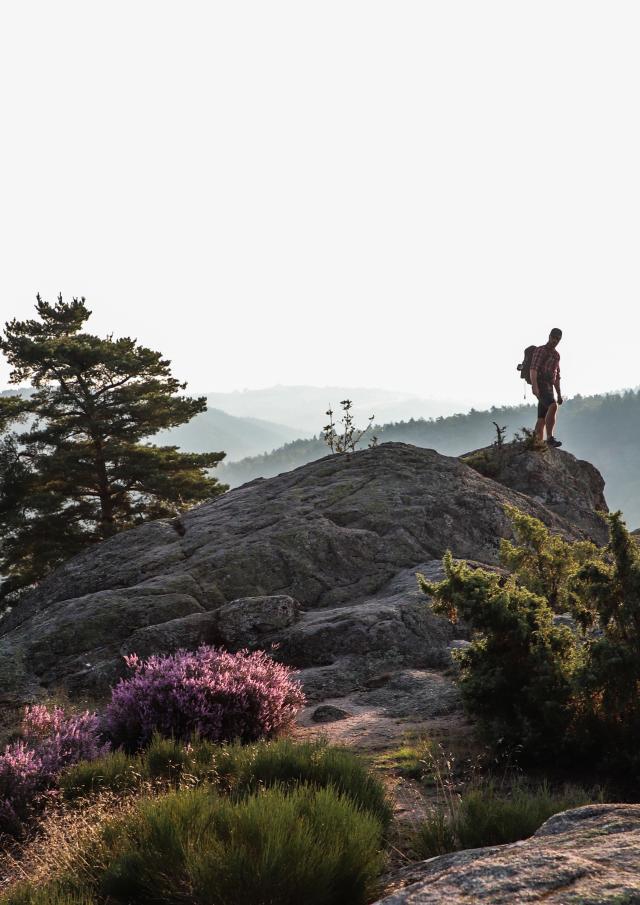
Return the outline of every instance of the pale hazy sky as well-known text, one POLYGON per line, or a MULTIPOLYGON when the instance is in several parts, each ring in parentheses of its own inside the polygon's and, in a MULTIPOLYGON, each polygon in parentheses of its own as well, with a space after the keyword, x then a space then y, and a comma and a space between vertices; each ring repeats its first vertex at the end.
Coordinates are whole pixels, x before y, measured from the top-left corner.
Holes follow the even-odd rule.
MULTIPOLYGON (((85 295, 93 311, 92 332, 132 335, 173 360, 175 373, 199 391, 300 383, 377 386, 476 401, 519 402, 522 389, 514 368, 525 344, 543 342, 550 327, 562 326, 565 395, 640 385, 638 334, 640 286, 640 3, 614 0, 504 0, 224 2, 27 1, 2 5, 0 24, 0 298, 2 319, 29 316, 37 290, 47 297, 85 295)), ((7 384, 7 367, 0 363, 0 386, 7 384)))

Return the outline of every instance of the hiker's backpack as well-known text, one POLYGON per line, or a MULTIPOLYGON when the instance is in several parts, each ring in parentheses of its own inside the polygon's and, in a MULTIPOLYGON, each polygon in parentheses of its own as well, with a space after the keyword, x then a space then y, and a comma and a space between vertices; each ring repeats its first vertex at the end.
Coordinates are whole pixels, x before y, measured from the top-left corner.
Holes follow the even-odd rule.
POLYGON ((533 356, 537 346, 531 345, 524 350, 524 357, 523 362, 517 365, 517 369, 520 373, 520 377, 525 380, 529 384, 531 384, 531 377, 530 373, 533 356))

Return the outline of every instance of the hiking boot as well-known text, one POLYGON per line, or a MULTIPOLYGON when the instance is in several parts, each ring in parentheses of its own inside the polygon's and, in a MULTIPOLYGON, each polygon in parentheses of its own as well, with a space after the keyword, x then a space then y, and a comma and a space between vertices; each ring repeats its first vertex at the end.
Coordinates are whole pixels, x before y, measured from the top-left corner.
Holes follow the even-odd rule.
POLYGON ((546 442, 547 445, 554 448, 562 446, 562 442, 558 440, 554 437, 552 436, 547 439, 546 442))

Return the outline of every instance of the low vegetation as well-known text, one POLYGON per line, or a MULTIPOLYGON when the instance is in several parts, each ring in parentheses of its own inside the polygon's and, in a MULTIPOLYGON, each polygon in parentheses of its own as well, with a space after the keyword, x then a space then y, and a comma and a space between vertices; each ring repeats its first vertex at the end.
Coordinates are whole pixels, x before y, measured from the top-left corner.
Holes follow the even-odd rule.
POLYGON ((372 814, 386 830, 391 820, 391 810, 382 785, 353 751, 345 747, 330 746, 323 741, 295 742, 288 738, 243 745, 238 742, 226 745, 218 745, 197 737, 187 744, 155 735, 147 750, 131 757, 119 750, 92 761, 80 763, 67 770, 61 778, 60 784, 65 800, 78 800, 103 791, 117 792, 144 788, 155 785, 192 786, 208 783, 217 787, 221 793, 245 796, 266 788, 294 788, 302 783, 317 788, 332 788, 353 801, 359 808, 372 814))
POLYGON ((475 631, 471 647, 457 653, 460 686, 467 710, 479 721, 485 738, 495 749, 506 747, 526 760, 598 763, 610 772, 624 773, 640 766, 637 743, 640 733, 640 552, 617 512, 608 516, 611 541, 605 551, 584 543, 571 544, 551 534, 543 524, 511 509, 517 542, 502 542, 502 559, 508 575, 475 568, 445 555, 445 580, 437 584, 418 578, 423 591, 432 598, 432 610, 454 621, 461 617, 475 631), (560 624, 553 616, 566 607, 574 624, 560 624))
POLYGON ((105 713, 66 714, 63 708, 28 707, 21 726, 21 737, 10 743, 0 761, 4 834, 30 833, 17 860, 4 853, 15 873, 32 879, 14 882, 0 899, 3 905, 113 905, 120 903, 164 903, 178 905, 244 905, 248 903, 347 905, 370 902, 385 861, 385 838, 393 815, 382 784, 354 752, 319 741, 296 742, 289 738, 271 738, 287 728, 305 698, 287 670, 261 654, 229 654, 202 646, 196 653, 129 661, 135 674, 117 685, 105 713))
POLYGON ((298 683, 292 680, 290 668, 274 662, 263 652, 231 654, 203 644, 196 652, 180 651, 172 655, 141 660, 135 655, 125 658, 134 675, 116 685, 104 717, 105 727, 113 744, 131 751, 144 747, 155 733, 184 740, 195 734, 213 741, 249 741, 276 735, 288 728, 304 701, 304 696, 298 683))
POLYGON ((101 796, 114 804, 100 814, 100 822, 66 839, 57 834, 58 851, 47 851, 48 869, 35 883, 18 884, 0 900, 4 905, 28 905, 41 902, 142 903, 160 902, 179 905, 238 905, 246 903, 363 903, 370 900, 384 863, 384 835, 392 814, 382 786, 353 751, 319 742, 296 743, 287 739, 248 745, 217 746, 205 740, 194 740, 188 745, 156 736, 146 752, 129 757, 118 751, 68 769, 63 778, 64 812, 83 811, 101 796))
POLYGON ((4 752, 0 756, 0 833, 19 835, 42 803, 47 792, 55 787, 58 775, 68 766, 82 760, 96 758, 107 752, 109 745, 102 740, 97 716, 88 712, 67 716, 62 708, 54 707, 50 710, 40 704, 26 708, 21 727, 21 737, 5 746, 4 752))
POLYGON ((305 698, 298 683, 292 679, 290 669, 271 660, 263 652, 231 654, 203 645, 198 650, 140 661, 136 656, 127 659, 135 674, 112 689, 112 699, 104 713, 67 714, 60 706, 49 709, 41 705, 27 708, 16 740, 7 745, 0 757, 0 833, 19 835, 46 802, 47 793, 55 791, 66 768, 76 763, 88 786, 93 770, 104 768, 106 786, 122 789, 135 787, 139 779, 169 778, 171 771, 184 771, 192 755, 177 743, 198 736, 201 755, 206 742, 245 742, 277 736, 290 726, 305 698), (155 736, 173 739, 163 748, 158 740, 139 761, 131 761, 124 753, 141 751, 155 736))
POLYGON ((564 786, 554 792, 546 782, 531 786, 520 780, 500 784, 495 779, 489 778, 469 785, 461 795, 445 789, 438 802, 416 833, 413 845, 419 858, 428 858, 455 851, 509 843, 530 837, 545 821, 558 812, 588 804, 601 797, 597 791, 593 792, 577 786, 564 786))
MULTIPOLYGON (((331 408, 325 413, 329 419, 329 423, 324 427, 321 436, 332 453, 353 453, 362 439, 372 426, 375 415, 370 416, 369 422, 365 428, 361 429, 356 428, 351 410, 353 404, 351 400, 347 399, 341 401, 342 417, 337 424, 334 420, 334 413, 331 408)), ((377 436, 372 436, 369 443, 370 447, 377 445, 377 436)))

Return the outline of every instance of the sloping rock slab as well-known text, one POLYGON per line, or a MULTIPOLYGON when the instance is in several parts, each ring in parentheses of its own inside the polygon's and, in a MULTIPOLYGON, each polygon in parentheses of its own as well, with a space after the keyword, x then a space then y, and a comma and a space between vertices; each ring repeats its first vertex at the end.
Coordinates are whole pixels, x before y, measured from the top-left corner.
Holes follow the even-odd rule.
POLYGON ((431 859, 402 870, 393 881, 403 887, 379 901, 377 905, 463 905, 508 905, 543 902, 547 905, 600 905, 606 903, 629 905, 640 903, 640 805, 612 804, 589 806, 555 815, 528 840, 510 845, 465 851, 431 859))
POLYGON ((465 633, 465 629, 431 613, 427 599, 417 585, 416 573, 420 572, 433 581, 440 581, 444 576, 441 560, 434 560, 401 572, 374 595, 354 605, 302 613, 299 622, 286 631, 264 639, 264 647, 272 645, 274 654, 279 660, 301 667, 298 675, 309 701, 344 695, 369 686, 378 677, 386 677, 380 684, 387 684, 388 676, 404 666, 422 668, 446 668, 452 665, 449 646, 454 638, 465 633))
POLYGON ((434 560, 402 571, 383 587, 379 592, 351 605, 303 612, 298 622, 287 631, 264 640, 278 640, 280 658, 293 665, 303 666, 326 665, 345 655, 369 656, 373 654, 386 656, 396 667, 403 662, 432 666, 448 666, 447 646, 457 632, 447 620, 431 614, 427 599, 418 586, 416 573, 421 572, 431 580, 440 581, 444 576, 441 560, 434 560))
MULTIPOLYGON (((442 556, 449 547, 456 556, 492 563, 497 559, 499 539, 512 533, 503 509, 506 503, 519 507, 572 539, 585 534, 544 506, 481 475, 456 458, 442 456, 431 450, 393 443, 353 454, 330 456, 271 479, 252 482, 185 513, 180 522, 151 522, 95 546, 62 566, 0 621, 0 686, 15 696, 31 695, 44 687, 63 686, 78 692, 104 690, 121 668, 121 655, 143 640, 148 651, 156 634, 171 648, 170 622, 181 637, 196 639, 200 630, 215 636, 215 622, 194 617, 199 613, 213 613, 237 598, 282 595, 298 600, 303 610, 335 609, 346 605, 356 606, 375 596, 400 571, 442 556)), ((340 629, 313 629, 310 619, 298 622, 298 665, 317 663, 320 656, 312 645, 331 645, 330 657, 348 653, 340 629)), ((351 621, 350 638, 356 640, 355 622, 362 617, 364 641, 380 634, 378 645, 394 641, 383 625, 397 619, 367 618, 365 607, 344 616, 351 621)), ((582 468, 574 459, 566 468, 582 468)), ((295 655, 292 633, 289 653, 295 655)))

